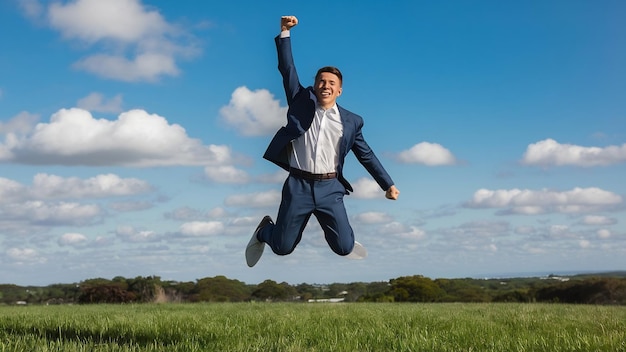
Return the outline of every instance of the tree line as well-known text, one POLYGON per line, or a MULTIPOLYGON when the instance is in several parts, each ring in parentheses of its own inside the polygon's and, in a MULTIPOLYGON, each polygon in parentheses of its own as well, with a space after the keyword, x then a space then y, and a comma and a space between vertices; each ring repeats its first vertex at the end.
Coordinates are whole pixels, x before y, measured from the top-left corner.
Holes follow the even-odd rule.
POLYGON ((0 284, 0 304, 82 304, 115 303, 180 302, 204 302, 289 301, 296 302, 323 301, 333 298, 348 302, 537 302, 626 305, 626 272, 590 275, 581 275, 566 277, 551 276, 540 278, 477 279, 470 278, 454 279, 433 279, 420 275, 398 277, 385 282, 372 282, 336 283, 324 285, 303 283, 295 285, 267 280, 258 284, 249 284, 223 276, 209 277, 187 282, 167 281, 155 276, 129 278, 117 277, 110 279, 97 278, 71 284, 55 284, 43 287, 0 284))

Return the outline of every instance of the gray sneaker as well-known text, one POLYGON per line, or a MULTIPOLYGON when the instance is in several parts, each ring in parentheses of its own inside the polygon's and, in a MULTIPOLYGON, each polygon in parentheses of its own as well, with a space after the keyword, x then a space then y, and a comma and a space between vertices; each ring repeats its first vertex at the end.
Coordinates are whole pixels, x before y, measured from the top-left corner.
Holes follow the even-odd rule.
POLYGON ((261 257, 263 253, 265 247, 265 243, 258 240, 257 236, 260 229, 269 224, 274 224, 270 216, 265 216, 261 221, 254 232, 246 248, 245 254, 247 265, 250 267, 254 267, 261 257))
POLYGON ((367 257, 368 253, 365 247, 358 242, 356 241, 355 240, 354 247, 351 253, 346 256, 347 258, 352 259, 363 259, 367 257))

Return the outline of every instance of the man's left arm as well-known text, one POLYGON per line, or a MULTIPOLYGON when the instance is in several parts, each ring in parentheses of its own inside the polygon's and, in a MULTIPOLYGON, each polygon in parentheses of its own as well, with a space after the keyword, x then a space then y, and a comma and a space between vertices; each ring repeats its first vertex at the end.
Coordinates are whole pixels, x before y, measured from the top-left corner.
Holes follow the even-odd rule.
POLYGON ((379 185, 386 193, 385 194, 386 198, 393 200, 397 200, 400 192, 399 192, 390 176, 384 168, 375 154, 365 140, 359 127, 356 132, 355 139, 352 149, 353 152, 359 161, 365 168, 379 185))

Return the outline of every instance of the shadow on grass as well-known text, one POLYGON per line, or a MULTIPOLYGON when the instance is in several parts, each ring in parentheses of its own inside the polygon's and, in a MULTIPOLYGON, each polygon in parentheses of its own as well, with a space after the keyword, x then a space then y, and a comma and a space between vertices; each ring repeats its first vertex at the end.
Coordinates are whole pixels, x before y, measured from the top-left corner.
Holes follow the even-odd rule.
POLYGON ((157 333, 153 331, 121 331, 114 329, 102 331, 95 331, 71 327, 55 328, 51 327, 19 326, 3 326, 0 335, 13 336, 32 337, 36 339, 44 339, 47 341, 72 342, 102 344, 116 344, 121 346, 134 345, 143 347, 150 346, 169 346, 192 341, 195 343, 205 344, 209 344, 217 339, 215 333, 206 333, 201 336, 195 335, 190 338, 189 334, 168 332, 164 333, 157 333))

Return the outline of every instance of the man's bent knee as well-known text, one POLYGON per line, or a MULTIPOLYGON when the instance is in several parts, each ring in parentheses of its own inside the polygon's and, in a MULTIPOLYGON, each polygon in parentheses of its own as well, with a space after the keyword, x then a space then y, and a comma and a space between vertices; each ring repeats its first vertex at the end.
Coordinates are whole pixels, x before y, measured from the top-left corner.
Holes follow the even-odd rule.
POLYGON ((293 252, 295 248, 290 248, 292 249, 286 248, 275 248, 271 247, 273 252, 277 255, 283 256, 291 254, 293 252))
POLYGON ((342 247, 335 246, 331 246, 331 248, 337 255, 342 256, 346 256, 350 254, 353 251, 354 245, 353 243, 351 246, 340 246, 342 247))

